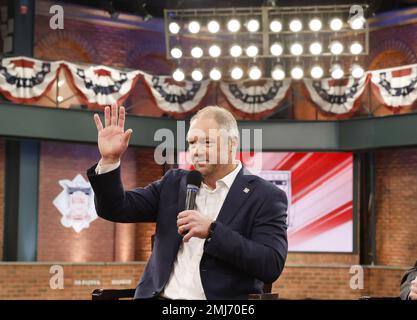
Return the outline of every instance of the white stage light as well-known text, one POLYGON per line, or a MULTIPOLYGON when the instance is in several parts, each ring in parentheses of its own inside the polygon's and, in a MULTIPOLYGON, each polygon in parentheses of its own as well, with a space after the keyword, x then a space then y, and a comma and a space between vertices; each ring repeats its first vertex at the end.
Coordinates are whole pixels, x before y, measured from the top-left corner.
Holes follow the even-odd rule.
POLYGON ((200 30, 200 26, 199 22, 195 21, 191 21, 188 25, 188 28, 189 32, 195 34, 199 32, 200 30))
POLYGON ((280 56, 283 52, 283 47, 281 43, 276 43, 278 42, 274 43, 273 43, 270 48, 270 51, 273 56, 280 56))
POLYGON ((282 81, 285 77, 285 73, 284 68, 280 65, 276 65, 273 69, 271 75, 274 80, 282 81))
POLYGON ((297 80, 301 79, 304 75, 304 74, 303 70, 301 66, 296 66, 292 68, 291 73, 292 78, 297 80))
POLYGON ((343 21, 339 18, 333 18, 330 22, 330 26, 331 30, 336 31, 338 31, 342 29, 343 25, 343 21))
POLYGON ((309 22, 309 26, 310 30, 314 31, 318 31, 322 29, 322 23, 320 19, 318 18, 314 18, 309 22))
POLYGON ((246 49, 245 51, 247 56, 252 57, 254 57, 258 55, 259 50, 257 46, 253 45, 249 45, 246 49))
POLYGON ((351 28, 351 29, 356 30, 363 29, 365 23, 365 19, 362 17, 358 17, 348 21, 351 28))
POLYGON ((221 54, 221 48, 217 45, 214 45, 210 46, 209 50, 209 54, 210 56, 215 58, 220 56, 221 54))
POLYGON ((177 59, 181 58, 183 54, 182 55, 182 51, 179 47, 175 47, 171 49, 171 56, 176 59, 177 59))
POLYGON ((232 68, 231 73, 231 77, 235 80, 240 80, 243 76, 243 71, 241 67, 237 66, 236 66, 232 68))
POLYGON ((207 28, 210 33, 216 33, 220 30, 220 26, 219 22, 215 20, 212 20, 208 23, 207 28))
POLYGON ((350 52, 355 55, 356 55, 360 54, 363 50, 363 46, 358 42, 355 42, 351 44, 350 48, 350 52))
POLYGON ((191 76, 193 80, 198 82, 202 80, 203 78, 203 73, 201 69, 194 69, 191 74, 191 76))
POLYGON ((178 68, 173 72, 173 79, 178 82, 180 82, 184 80, 185 79, 185 75, 182 69, 178 68))
POLYGON ((201 47, 195 46, 197 47, 193 47, 191 51, 191 56, 198 59, 199 57, 200 59, 203 55, 203 51, 201 47))
POLYGON ((260 26, 260 25, 259 21, 255 19, 252 19, 248 21, 246 27, 249 32, 257 32, 259 30, 260 26))
POLYGON ((309 50, 311 54, 316 55, 320 55, 318 54, 322 53, 322 46, 320 42, 316 41, 316 42, 311 43, 309 47, 309 50))
POLYGON ((298 32, 302 30, 302 24, 301 20, 297 19, 294 19, 290 22, 289 27, 292 32, 298 32))
POLYGON ((243 49, 242 51, 242 47, 236 44, 234 46, 233 44, 231 48, 230 49, 230 55, 233 57, 237 57, 241 56, 243 49))
POLYGON ((222 76, 221 71, 217 68, 216 67, 212 69, 209 74, 210 78, 214 81, 216 81, 220 80, 222 76))
POLYGON ((338 55, 342 53, 344 48, 342 43, 338 41, 334 41, 330 43, 330 50, 333 55, 338 55))
POLYGON ((351 68, 351 73, 354 78, 361 78, 364 74, 364 69, 358 64, 353 64, 351 68))
POLYGON ((262 74, 262 73, 259 67, 255 66, 252 66, 249 70, 249 78, 253 80, 257 80, 261 78, 262 74))
POLYGON ((236 19, 232 19, 227 23, 227 27, 229 31, 234 33, 239 31, 241 26, 240 22, 236 19))
POLYGON ((178 34, 178 33, 180 30, 180 25, 176 22, 171 22, 168 27, 169 30, 171 34, 178 34))
POLYGON ((275 33, 280 33, 278 32, 282 31, 282 24, 279 20, 275 19, 272 22, 271 20, 270 27, 269 25, 271 31, 275 33))
POLYGON ((314 65, 311 69, 310 73, 312 78, 316 79, 320 79, 323 76, 324 72, 322 67, 318 65, 314 65))
POLYGON ((344 72, 341 65, 337 63, 335 64, 333 64, 331 68, 331 77, 334 79, 340 79, 344 76, 344 72))
POLYGON ((292 44, 290 48, 290 51, 292 55, 298 56, 302 54, 303 52, 303 47, 301 43, 297 42, 293 44, 292 44))

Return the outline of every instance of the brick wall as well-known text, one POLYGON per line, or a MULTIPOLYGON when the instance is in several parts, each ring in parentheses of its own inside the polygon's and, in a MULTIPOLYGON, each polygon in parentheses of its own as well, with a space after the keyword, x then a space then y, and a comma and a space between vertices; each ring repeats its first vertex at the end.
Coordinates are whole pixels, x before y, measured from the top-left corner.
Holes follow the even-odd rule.
POLYGON ((63 290, 50 288, 50 280, 54 273, 50 273, 50 267, 55 264, 41 263, 34 264, 22 263, 0 263, 0 299, 64 299, 68 300, 75 299, 91 299, 91 292, 97 288, 118 288, 118 289, 135 287, 138 279, 138 275, 143 272, 144 263, 135 263, 131 264, 127 263, 120 264, 116 263, 107 264, 103 263, 93 264, 83 264, 57 263, 63 268, 64 282, 64 286, 63 290), (118 285, 112 283, 113 280, 120 281, 130 281, 130 284, 118 285))
MULTIPOLYGON (((89 229, 83 229, 79 234, 71 228, 66 228, 60 223, 62 215, 53 204, 54 200, 62 190, 58 180, 65 179, 72 179, 79 173, 87 180, 85 171, 99 159, 98 151, 96 146, 64 143, 43 142, 41 145, 40 160, 39 211, 38 250, 38 261, 71 261, 75 262, 96 261, 113 261, 117 258, 125 260, 134 258, 123 249, 123 238, 115 237, 117 229, 114 224, 99 218, 91 223, 89 229), (115 238, 118 239, 118 244, 119 251, 115 252, 115 238)), ((123 159, 122 177, 124 185, 128 189, 137 185, 136 178, 136 150, 131 148, 127 152, 123 159)), ((130 226, 120 226, 121 231, 134 227, 130 226)), ((134 229, 130 236, 134 239, 134 229)))
POLYGON ((72 229, 64 227, 61 223, 62 215, 53 204, 54 199, 60 194, 63 189, 59 184, 59 180, 66 179, 72 180, 76 175, 80 174, 86 179, 85 171, 99 159, 97 148, 89 145, 80 145, 64 143, 42 142, 40 153, 39 184, 39 211, 38 234, 38 261, 72 261, 76 262, 93 261, 114 261, 114 224, 100 219, 93 221, 88 229, 84 229, 79 233, 72 229))
MULTIPOLYGON (((136 172, 138 184, 139 187, 143 187, 156 180, 160 179, 163 173, 162 167, 156 164, 154 160, 153 150, 139 150, 136 160, 137 171, 136 172)), ((145 261, 149 258, 151 251, 151 237, 155 230, 155 223, 141 223, 136 225, 136 237, 135 260, 139 260, 145 261)))
POLYGON ((372 267, 368 266, 363 268, 363 289, 351 289, 350 285, 353 273, 350 273, 350 266, 345 265, 327 266, 314 265, 310 266, 303 265, 293 266, 287 266, 278 281, 274 283, 272 292, 278 292, 281 298, 292 299, 304 299, 308 298, 317 299, 357 299, 361 296, 399 296, 400 282, 406 268, 394 268, 372 267))
POLYGON ((359 255, 354 253, 350 254, 332 253, 293 253, 289 252, 286 263, 288 265, 294 264, 319 265, 329 266, 330 265, 338 265, 342 264, 347 265, 354 265, 359 263, 359 255))
POLYGON ((413 265, 417 258, 417 187, 416 183, 417 179, 417 149, 403 149, 401 150, 377 151, 376 156, 376 208, 377 236, 376 240, 377 252, 377 263, 383 265, 391 265, 408 266, 413 265))
MULTIPOLYGON (((66 61, 100 64, 117 68, 123 68, 140 69, 151 73, 166 74, 171 73, 171 63, 166 60, 164 53, 164 34, 132 28, 101 24, 73 19, 65 17, 65 30, 53 30, 49 28, 49 17, 36 15, 34 55, 36 58, 54 60, 68 60, 66 61)), ((142 82, 138 81, 126 103, 129 113, 142 115, 159 117, 163 114, 162 110, 156 107, 148 95, 142 82)), ((66 101, 59 106, 69 108, 71 104, 78 105, 83 104, 73 87, 66 81, 64 86, 60 88, 59 95, 63 96, 66 101)), ((48 98, 42 98, 34 104, 45 106, 54 106, 48 98)), ((55 100, 56 94, 56 89, 54 86, 48 95, 55 100)), ((61 78, 66 78, 64 73, 61 73, 61 78)))
MULTIPOLYGON (((144 269, 144 263, 96 263, 82 264, 60 263, 63 268, 64 276, 64 290, 54 290, 49 287, 51 276, 50 268, 53 264, 43 263, 32 264, 26 263, 0 263, 0 299, 91 299, 91 292, 97 288, 111 288, 118 289, 135 287, 144 269), (117 285, 114 281, 130 281, 130 284, 117 285), (100 281, 92 285, 92 281, 100 281)), ((273 292, 279 293, 280 298, 287 299, 304 299, 308 298, 321 299, 356 299, 363 295, 384 296, 399 296, 399 284, 405 268, 364 267, 363 289, 351 290, 350 285, 351 277, 350 266, 342 265, 330 267, 314 265, 310 266, 288 265, 284 271, 281 277, 273 286, 273 292)))

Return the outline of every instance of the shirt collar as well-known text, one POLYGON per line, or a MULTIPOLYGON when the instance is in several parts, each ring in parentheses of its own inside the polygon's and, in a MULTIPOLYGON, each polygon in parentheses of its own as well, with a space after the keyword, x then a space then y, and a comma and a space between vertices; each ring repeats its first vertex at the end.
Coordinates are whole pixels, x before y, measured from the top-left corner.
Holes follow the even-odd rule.
MULTIPOLYGON (((220 182, 223 182, 227 187, 229 190, 232 185, 237 175, 242 168, 242 164, 240 160, 237 160, 237 165, 235 169, 221 179, 217 180, 216 183, 216 190, 220 182)), ((210 190, 210 188, 204 184, 205 187, 210 190)))

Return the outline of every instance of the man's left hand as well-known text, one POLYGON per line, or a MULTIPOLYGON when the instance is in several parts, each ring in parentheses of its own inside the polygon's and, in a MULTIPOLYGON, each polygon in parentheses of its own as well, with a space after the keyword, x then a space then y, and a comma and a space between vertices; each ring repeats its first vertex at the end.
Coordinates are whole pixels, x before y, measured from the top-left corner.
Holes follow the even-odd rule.
POLYGON ((209 231, 210 226, 213 221, 203 215, 197 211, 193 210, 186 210, 179 213, 177 217, 177 221, 178 231, 179 234, 184 235, 183 241, 187 243, 190 238, 195 237, 203 239, 207 238, 209 231))

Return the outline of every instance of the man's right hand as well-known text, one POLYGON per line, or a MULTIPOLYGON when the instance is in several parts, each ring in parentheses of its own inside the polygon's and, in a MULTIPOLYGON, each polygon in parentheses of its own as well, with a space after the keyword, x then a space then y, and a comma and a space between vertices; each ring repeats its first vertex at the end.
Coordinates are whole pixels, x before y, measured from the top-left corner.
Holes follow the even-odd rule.
POLYGON ((101 156, 101 165, 117 163, 127 148, 132 132, 132 128, 124 131, 125 117, 125 109, 122 105, 120 108, 120 114, 117 105, 113 105, 110 111, 110 107, 105 107, 105 126, 104 128, 98 114, 94 114, 94 118, 98 133, 98 146, 101 156))

